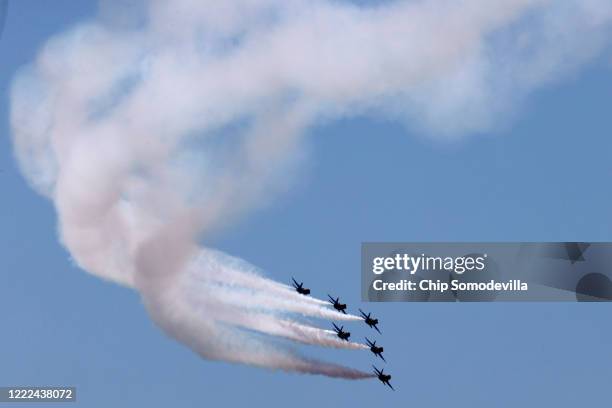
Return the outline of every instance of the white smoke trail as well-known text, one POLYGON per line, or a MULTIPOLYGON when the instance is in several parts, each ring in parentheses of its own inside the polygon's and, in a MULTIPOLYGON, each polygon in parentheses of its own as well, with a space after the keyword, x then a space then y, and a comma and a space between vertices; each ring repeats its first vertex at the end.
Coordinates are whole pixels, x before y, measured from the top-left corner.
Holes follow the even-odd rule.
MULTIPOLYGON (((368 350, 365 345, 342 341, 327 331, 292 321, 272 310, 265 313, 253 307, 249 300, 251 293, 239 293, 246 302, 239 302, 237 298, 227 301, 228 291, 220 292, 218 286, 206 284, 206 279, 193 279, 193 275, 219 274, 216 269, 200 264, 213 256, 212 250, 206 257, 196 256, 188 266, 169 279, 167 273, 147 275, 146 281, 138 285, 150 313, 158 324, 174 337, 181 341, 206 358, 217 359, 314 374, 320 374, 351 379, 370 378, 371 374, 341 366, 304 358, 279 344, 270 345, 263 339, 249 332, 234 330, 238 328, 292 340, 301 343, 328 347, 360 350, 368 350)), ((235 260, 229 262, 239 266, 246 263, 235 260)), ((157 271, 155 267, 149 270, 157 271)))
MULTIPOLYGON (((238 290, 209 283, 208 276, 223 276, 225 267, 232 265, 233 272, 254 271, 253 267, 241 260, 213 250, 202 250, 180 278, 172 281, 178 285, 177 296, 181 298, 173 301, 183 303, 185 309, 196 312, 191 321, 211 319, 267 334, 286 338, 307 344, 348 349, 369 349, 362 344, 343 341, 336 337, 335 332, 308 326, 288 319, 285 315, 290 312, 322 318, 352 320, 363 320, 358 317, 344 314, 301 301, 310 299, 299 294, 299 299, 292 299, 293 293, 287 293, 287 299, 282 299, 277 292, 269 292, 267 287, 253 289, 254 285, 245 290, 238 290)), ((248 272, 254 277, 253 272, 248 272)))
POLYGON ((202 291, 192 292, 189 299, 185 299, 185 294, 193 291, 181 290, 182 301, 190 303, 189 310, 201 311, 201 315, 196 319, 213 319, 224 323, 270 335, 281 337, 306 344, 347 349, 368 349, 368 347, 362 344, 344 341, 335 336, 335 332, 309 326, 274 315, 250 310, 248 305, 229 305, 223 300, 227 297, 223 294, 207 295, 206 301, 202 301, 202 291))
MULTIPOLYGON (((300 301, 299 304, 305 303, 322 306, 329 306, 330 302, 311 297, 305 297, 299 294, 290 286, 265 278, 261 276, 261 271, 241 259, 229 256, 219 251, 208 249, 202 249, 199 253, 197 263, 208 265, 203 267, 207 269, 215 269, 220 272, 212 276, 205 277, 211 282, 234 288, 240 288, 260 290, 276 299, 280 298, 289 301, 300 301)), ((339 312, 325 317, 343 320, 360 320, 358 316, 343 315, 339 312)), ((192 278, 197 280, 203 278, 196 273, 192 278)))
POLYGON ((334 312, 321 301, 300 296, 236 261, 197 247, 198 238, 228 224, 232 219, 270 199, 290 181, 287 176, 301 156, 300 138, 311 123, 345 115, 376 111, 442 135, 484 131, 510 114, 514 105, 534 89, 560 78, 601 53, 611 37, 612 3, 606 0, 539 0, 389 1, 370 8, 332 0, 237 0, 217 2, 197 0, 145 1, 144 16, 135 16, 132 22, 119 17, 122 11, 108 4, 104 15, 49 40, 33 64, 21 71, 14 82, 11 97, 11 120, 15 151, 22 170, 34 188, 52 200, 58 214, 61 239, 79 265, 93 274, 137 289, 157 325, 205 357, 267 367, 359 379, 369 374, 305 358, 290 350, 268 346, 271 337, 282 337, 306 343, 333 346, 327 332, 295 322, 288 315, 354 319, 334 312))
POLYGON ((294 289, 262 277, 255 274, 256 270, 253 266, 241 260, 214 250, 204 249, 199 252, 196 262, 199 267, 186 270, 190 283, 194 288, 199 284, 214 285, 216 293, 224 302, 257 309, 296 313, 305 316, 315 317, 324 319, 350 321, 362 321, 361 317, 350 314, 345 314, 329 308, 330 303, 311 297, 306 297, 297 293, 294 289), (216 271, 216 274, 202 274, 201 270, 216 271))
POLYGON ((226 290, 222 287, 218 287, 216 292, 222 296, 225 302, 243 305, 264 310, 275 310, 296 313, 305 316, 315 317, 323 319, 353 321, 359 321, 364 320, 360 317, 349 314, 345 314, 317 305, 310 304, 301 300, 283 299, 272 293, 256 293, 240 291, 234 291, 226 290))

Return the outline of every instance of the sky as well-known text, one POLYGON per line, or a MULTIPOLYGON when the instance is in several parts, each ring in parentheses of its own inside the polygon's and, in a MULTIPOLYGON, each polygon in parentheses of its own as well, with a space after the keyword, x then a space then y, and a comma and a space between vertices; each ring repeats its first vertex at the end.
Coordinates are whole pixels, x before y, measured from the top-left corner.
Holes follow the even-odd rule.
MULTIPOLYGON (((387 369, 398 392, 390 392, 374 380, 350 381, 272 371, 204 360, 161 332, 149 318, 137 293, 81 271, 57 239, 57 219, 51 204, 31 190, 17 168, 10 141, 8 89, 17 69, 31 61, 47 38, 96 13, 96 2, 57 1, 52 8, 30 0, 10 3, 5 29, 0 42, 0 256, 0 314, 4 327, 0 342, 0 385, 75 385, 79 402, 68 406, 106 407, 111 406, 270 406, 402 406, 437 407, 451 404, 458 407, 577 406, 606 404, 612 339, 608 304, 451 304, 407 303, 365 304, 360 302, 360 243, 370 241, 610 241, 612 191, 609 186, 612 118, 607 111, 612 83, 609 58, 597 58, 571 76, 530 93, 509 122, 477 135, 468 135, 452 141, 432 139, 417 126, 368 115, 329 121, 309 128, 305 148, 307 156, 287 191, 257 210, 204 238, 204 243, 250 261, 276 280, 288 282, 291 276, 304 280, 319 298, 330 292, 340 295, 353 311, 358 307, 373 311, 380 319, 387 369)), ((374 359, 366 352, 328 350, 305 346, 307 353, 367 370, 374 359)), ((372 334, 365 326, 350 324, 354 337, 372 334)))

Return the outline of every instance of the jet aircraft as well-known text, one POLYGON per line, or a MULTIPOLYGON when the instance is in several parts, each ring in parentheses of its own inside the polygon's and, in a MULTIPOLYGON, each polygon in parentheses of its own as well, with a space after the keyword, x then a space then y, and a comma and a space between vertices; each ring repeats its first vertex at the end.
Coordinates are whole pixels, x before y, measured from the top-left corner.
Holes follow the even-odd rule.
POLYGON ((310 293, 310 289, 306 288, 303 287, 303 282, 298 284, 298 282, 293 278, 292 277, 293 285, 293 286, 297 292, 303 295, 309 295, 310 293))
POLYGON ((394 389, 389 382, 391 378, 391 375, 385 374, 384 373, 384 369, 380 370, 379 370, 373 365, 374 370, 377 377, 383 384, 388 385, 393 391, 394 389))
POLYGON ((383 350, 385 349, 381 346, 376 346, 376 341, 372 342, 366 336, 366 341, 371 350, 374 355, 380 357, 385 363, 386 361, 382 355, 383 350))
POLYGON ((333 305, 334 309, 335 309, 345 314, 346 314, 346 310, 347 306, 346 304, 342 304, 339 302, 339 298, 338 296, 335 300, 331 295, 328 294, 328 297, 331 304, 333 305))
POLYGON ((359 311, 363 318, 365 322, 369 327, 373 327, 377 332, 381 334, 380 330, 378 329, 377 324, 379 323, 378 319, 371 318, 371 313, 365 314, 360 308, 359 311))
POLYGON ((341 339, 349 342, 350 332, 347 332, 343 331, 343 326, 340 327, 340 328, 334 323, 332 323, 335 330, 337 336, 341 339))

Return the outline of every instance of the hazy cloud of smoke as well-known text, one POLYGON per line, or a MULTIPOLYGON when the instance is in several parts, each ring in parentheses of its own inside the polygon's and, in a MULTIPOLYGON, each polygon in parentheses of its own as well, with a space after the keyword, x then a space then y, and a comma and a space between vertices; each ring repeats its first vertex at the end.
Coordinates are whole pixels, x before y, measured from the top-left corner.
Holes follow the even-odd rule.
POLYGON ((530 92, 573 71, 602 52, 609 42, 612 5, 608 0, 547 1, 541 0, 389 1, 369 8, 330 0, 240 0, 216 2, 196 0, 148 1, 122 17, 111 3, 103 2, 102 15, 48 41, 33 64, 20 72, 13 84, 11 114, 15 151, 22 170, 34 188, 55 202, 61 239, 81 267, 94 274, 138 289, 153 318, 162 328, 206 357, 284 369, 356 378, 365 374, 303 358, 290 350, 276 351, 249 331, 331 346, 327 333, 287 319, 287 313, 333 319, 341 317, 318 301, 294 295, 287 287, 264 278, 243 263, 197 247, 197 237, 222 226, 285 188, 302 150, 299 142, 309 125, 342 116, 361 114, 382 114, 443 136, 483 131, 512 114, 515 105, 530 92))

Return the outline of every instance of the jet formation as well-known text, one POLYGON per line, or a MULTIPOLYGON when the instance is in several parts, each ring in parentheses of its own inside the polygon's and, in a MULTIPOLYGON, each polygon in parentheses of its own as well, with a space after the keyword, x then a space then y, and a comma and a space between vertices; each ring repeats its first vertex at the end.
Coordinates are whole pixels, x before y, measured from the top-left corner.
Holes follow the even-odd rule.
MULTIPOLYGON (((378 327, 379 321, 378 319, 372 317, 371 314, 358 309, 365 324, 374 329, 380 334, 382 334, 378 327)), ((385 348, 376 344, 376 340, 372 341, 366 337, 365 339, 368 347, 375 357, 380 357, 386 364, 386 361, 382 354, 385 348)), ((376 366, 373 365, 375 376, 384 384, 388 386, 394 391, 394 389, 390 383, 391 375, 387 374, 384 374, 384 369, 379 370, 376 366)), ((335 298, 328 294, 329 302, 336 311, 347 314, 347 305, 340 302, 340 297, 335 298)), ((295 278, 292 278, 292 285, 296 292, 307 297, 311 293, 310 289, 304 287, 304 282, 299 283, 295 278)), ((337 327, 336 323, 332 323, 336 336, 341 339, 348 342, 351 335, 349 331, 344 331, 344 326, 337 327)))

